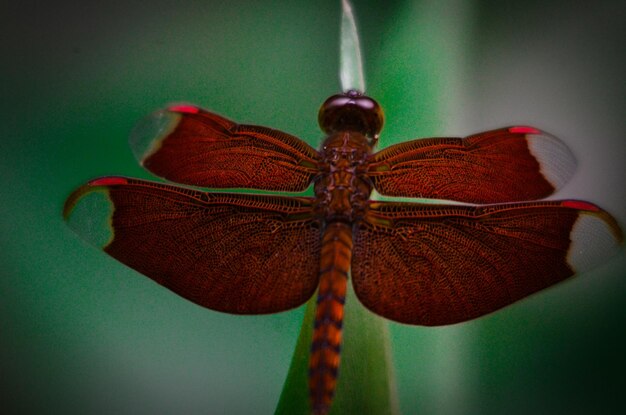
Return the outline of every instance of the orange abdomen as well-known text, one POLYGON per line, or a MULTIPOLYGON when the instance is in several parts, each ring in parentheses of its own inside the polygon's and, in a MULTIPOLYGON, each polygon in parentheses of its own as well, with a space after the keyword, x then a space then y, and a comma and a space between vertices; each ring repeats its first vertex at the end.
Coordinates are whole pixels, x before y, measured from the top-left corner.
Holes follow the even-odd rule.
POLYGON ((321 256, 320 279, 317 304, 309 365, 309 388, 313 413, 317 415, 326 414, 330 407, 336 387, 338 371, 340 360, 340 352, 342 337, 342 326, 348 274, 350 267, 352 252, 352 230, 349 224, 335 222, 327 225, 323 236, 321 256))

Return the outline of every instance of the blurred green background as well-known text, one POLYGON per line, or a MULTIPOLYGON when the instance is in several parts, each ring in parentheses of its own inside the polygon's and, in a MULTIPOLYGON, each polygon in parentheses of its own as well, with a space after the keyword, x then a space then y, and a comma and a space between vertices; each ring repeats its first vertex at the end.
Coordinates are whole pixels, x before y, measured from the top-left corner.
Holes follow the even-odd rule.
MULTIPOLYGON (((157 1, 149 2, 6 2, 1 6, 2 96, 0 151, 0 357, 0 405, 14 413, 223 414, 272 413, 279 396, 299 330, 303 309, 271 316, 240 317, 208 311, 179 298, 78 239, 61 221, 61 207, 70 191, 92 177, 111 174, 150 178, 134 161, 127 143, 128 133, 139 118, 169 102, 191 101, 243 122, 267 125, 298 135, 317 146, 322 136, 316 125, 317 108, 326 97, 338 91, 339 1, 198 2, 157 1)), ((384 106, 387 123, 380 141, 381 147, 421 136, 462 135, 517 123, 536 125, 564 139, 580 161, 576 177, 557 197, 585 199, 600 204, 626 226, 625 56, 625 2, 515 1, 458 1, 354 1, 362 38, 368 92, 384 106)), ((622 254, 595 270, 482 319, 450 327, 428 328, 390 325, 401 411, 405 414, 624 413, 626 360, 626 255, 622 254)))

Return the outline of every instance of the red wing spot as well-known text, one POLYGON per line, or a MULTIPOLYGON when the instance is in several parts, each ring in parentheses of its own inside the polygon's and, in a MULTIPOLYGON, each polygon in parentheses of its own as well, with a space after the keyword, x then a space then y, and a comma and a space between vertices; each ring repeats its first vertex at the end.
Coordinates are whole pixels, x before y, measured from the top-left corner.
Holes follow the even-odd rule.
POLYGON ((128 180, 124 178, 118 177, 102 177, 104 178, 100 178, 90 181, 88 184, 91 186, 100 186, 119 185, 128 184, 128 180))
POLYGON ((184 104, 180 105, 173 105, 169 107, 168 108, 169 111, 176 112, 191 114, 196 114, 200 112, 200 108, 191 105, 187 105, 184 104))
POLYGON ((509 128, 509 132, 511 133, 528 134, 539 134, 542 132, 541 131, 535 128, 526 126, 516 126, 518 127, 513 127, 509 128))
POLYGON ((573 208, 581 210, 594 211, 601 211, 598 207, 593 204, 587 202, 581 201, 570 200, 568 201, 563 201, 561 206, 573 208))

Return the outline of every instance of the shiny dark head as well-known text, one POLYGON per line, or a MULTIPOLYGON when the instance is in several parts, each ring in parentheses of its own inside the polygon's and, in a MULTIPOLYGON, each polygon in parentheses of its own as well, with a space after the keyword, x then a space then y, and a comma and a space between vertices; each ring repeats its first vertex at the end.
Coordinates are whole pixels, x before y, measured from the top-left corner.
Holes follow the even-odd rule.
POLYGON ((362 94, 357 91, 351 90, 345 93, 331 96, 321 106, 318 116, 318 121, 322 130, 329 135, 341 131, 357 131, 376 141, 384 123, 383 111, 377 102, 371 98, 362 94))

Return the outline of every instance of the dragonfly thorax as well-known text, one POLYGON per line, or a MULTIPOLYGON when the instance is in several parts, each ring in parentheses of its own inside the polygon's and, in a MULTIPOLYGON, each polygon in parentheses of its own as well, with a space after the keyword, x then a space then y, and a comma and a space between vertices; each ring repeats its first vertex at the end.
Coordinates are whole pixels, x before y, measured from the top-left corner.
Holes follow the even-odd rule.
POLYGON ((365 165, 371 150, 368 138, 359 132, 347 131, 330 135, 325 141, 322 147, 321 152, 323 159, 321 173, 315 183, 316 205, 317 212, 328 222, 339 221, 350 222, 360 219, 365 212, 367 204, 372 188, 365 175, 365 165))

